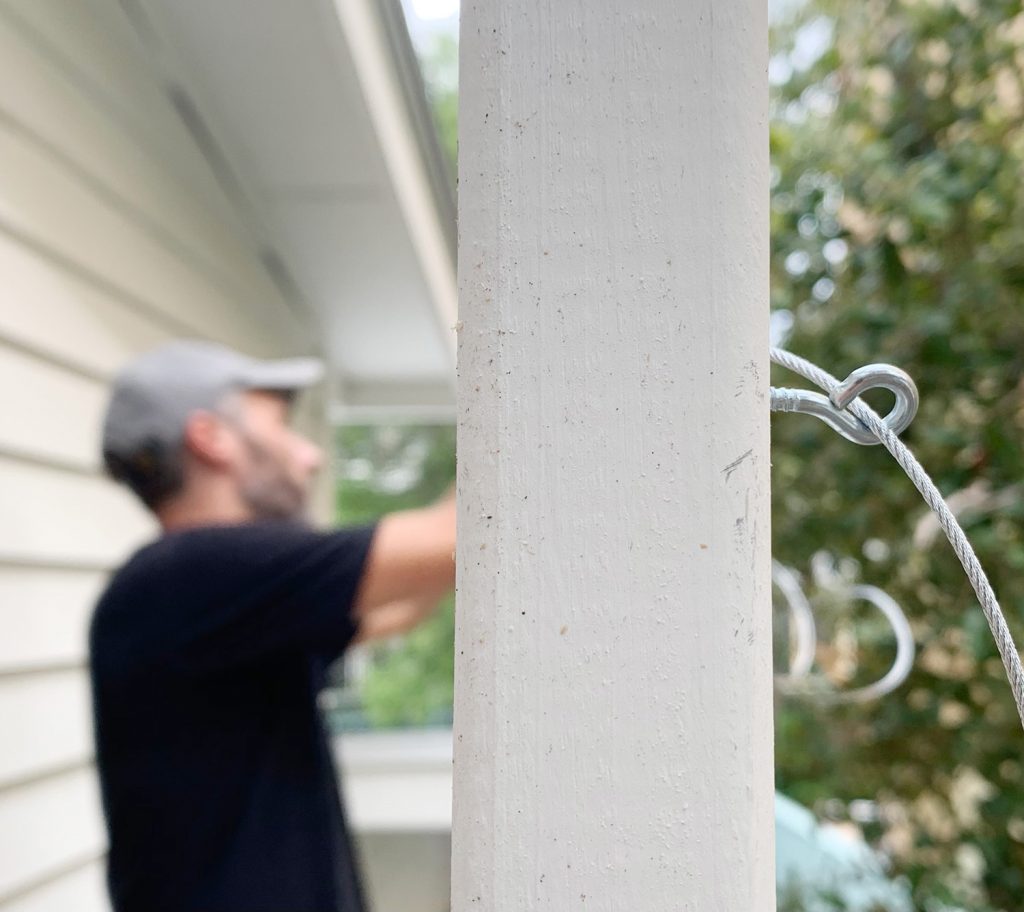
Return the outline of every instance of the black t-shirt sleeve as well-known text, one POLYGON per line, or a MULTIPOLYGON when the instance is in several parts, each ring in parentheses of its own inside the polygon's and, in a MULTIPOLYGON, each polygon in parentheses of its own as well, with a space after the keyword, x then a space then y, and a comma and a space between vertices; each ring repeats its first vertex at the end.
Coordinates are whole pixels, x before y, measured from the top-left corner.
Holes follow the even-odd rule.
POLYGON ((211 531, 208 535, 193 536, 188 546, 197 549, 196 560, 189 562, 199 577, 183 584, 182 589, 197 592, 196 611, 190 618, 193 629, 182 631, 185 657, 203 666, 228 666, 291 653, 315 654, 331 660, 340 654, 352 640, 359 624, 352 611, 375 531, 373 526, 323 532, 293 523, 269 523, 211 531))

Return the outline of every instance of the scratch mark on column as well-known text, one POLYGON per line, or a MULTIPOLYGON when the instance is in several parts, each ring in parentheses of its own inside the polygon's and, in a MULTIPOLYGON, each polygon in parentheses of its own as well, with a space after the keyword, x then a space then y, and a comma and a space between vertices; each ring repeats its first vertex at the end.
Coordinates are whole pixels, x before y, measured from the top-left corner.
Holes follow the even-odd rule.
POLYGON ((722 469, 727 481, 731 475, 739 466, 743 462, 752 455, 754 449, 749 449, 735 460, 722 469))

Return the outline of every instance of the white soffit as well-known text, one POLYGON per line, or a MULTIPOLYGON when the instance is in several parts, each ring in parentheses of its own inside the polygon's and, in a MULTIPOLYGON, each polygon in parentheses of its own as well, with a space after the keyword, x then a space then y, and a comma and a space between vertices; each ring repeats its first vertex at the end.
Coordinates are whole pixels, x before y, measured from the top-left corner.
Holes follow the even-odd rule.
POLYGON ((454 401, 455 254, 453 206, 398 0, 140 0, 160 43, 168 78, 182 83, 215 147, 211 154, 238 184, 251 218, 274 253, 274 271, 317 311, 324 350, 339 380, 334 399, 343 410, 348 390, 359 390, 355 405, 368 417, 379 404, 382 412, 400 414, 404 407, 451 409, 454 401), (409 390, 408 401, 394 401, 399 390, 409 390))

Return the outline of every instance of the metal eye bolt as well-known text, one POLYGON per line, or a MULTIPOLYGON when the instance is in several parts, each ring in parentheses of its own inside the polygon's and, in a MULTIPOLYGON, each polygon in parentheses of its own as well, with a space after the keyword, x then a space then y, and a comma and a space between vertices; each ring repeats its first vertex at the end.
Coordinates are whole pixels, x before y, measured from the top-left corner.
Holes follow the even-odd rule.
POLYGON ((881 388, 892 392, 895 398, 894 406, 883 420, 887 427, 897 435, 909 426, 916 414, 919 403, 919 395, 914 381, 906 372, 892 365, 878 363, 864 366, 852 372, 830 396, 808 390, 772 387, 771 392, 771 407, 773 411, 796 412, 812 415, 827 424, 845 438, 861 445, 877 445, 879 441, 869 428, 848 410, 848 406, 859 396, 871 389, 881 388))

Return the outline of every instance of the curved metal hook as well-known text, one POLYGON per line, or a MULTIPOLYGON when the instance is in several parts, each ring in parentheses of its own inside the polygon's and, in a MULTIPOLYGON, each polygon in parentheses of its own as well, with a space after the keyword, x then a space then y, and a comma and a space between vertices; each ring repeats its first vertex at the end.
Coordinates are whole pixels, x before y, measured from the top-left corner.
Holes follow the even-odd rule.
POLYGON ((869 389, 881 388, 893 392, 896 402, 883 422, 897 435, 909 426, 916 414, 919 403, 919 395, 913 379, 905 372, 894 366, 880 363, 867 365, 852 372, 829 397, 815 391, 771 387, 771 407, 772 411, 795 412, 812 415, 827 424, 845 438, 861 445, 876 445, 880 442, 871 431, 847 409, 854 400, 869 389))
MULTIPOLYGON (((904 371, 892 365, 881 363, 873 363, 854 370, 829 397, 838 409, 846 410, 853 401, 869 389, 878 388, 886 389, 893 393, 895 400, 894 406, 883 420, 889 429, 898 435, 910 425, 916 415, 919 404, 919 394, 913 378, 904 371)), ((871 443, 878 442, 872 433, 871 443)))
POLYGON ((772 573, 773 583, 780 589, 794 618, 797 637, 797 648, 792 660, 789 674, 776 674, 776 685, 784 693, 815 698, 830 704, 864 702, 879 698, 893 691, 905 681, 911 671, 915 655, 915 642, 909 622, 901 607, 894 599, 878 587, 860 584, 845 589, 850 599, 866 601, 876 607, 889 623, 896 642, 896 655, 890 668, 881 678, 867 685, 845 691, 824 689, 824 679, 810 674, 815 652, 816 636, 813 612, 795 571, 773 560, 772 573))
POLYGON ((851 599, 865 601, 876 607, 888 621, 896 641, 896 655, 888 672, 876 681, 864 686, 830 695, 830 702, 864 702, 882 697, 896 689, 908 676, 912 668, 915 655, 914 637, 908 620, 899 604, 883 590, 871 585, 856 585, 850 589, 851 599))
POLYGON ((776 560, 772 560, 772 580, 782 594, 790 611, 794 627, 796 646, 790 662, 789 673, 775 676, 784 682, 805 678, 810 672, 814 663, 817 638, 813 611, 800 583, 797 572, 776 560))

